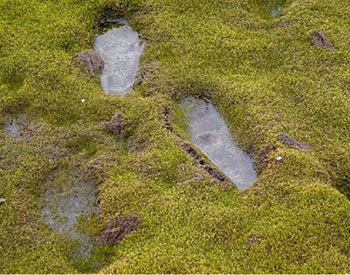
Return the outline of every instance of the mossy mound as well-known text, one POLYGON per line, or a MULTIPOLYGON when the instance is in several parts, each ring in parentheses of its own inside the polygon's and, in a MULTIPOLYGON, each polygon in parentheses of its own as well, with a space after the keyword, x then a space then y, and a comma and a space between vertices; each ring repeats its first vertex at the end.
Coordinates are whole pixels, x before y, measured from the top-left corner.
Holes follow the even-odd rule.
POLYGON ((12 137, 4 130, 0 130, 0 197, 7 200, 0 205, 0 272, 5 273, 76 273, 81 272, 132 273, 240 272, 331 273, 345 273, 350 271, 350 204, 349 200, 350 126, 350 50, 348 46, 350 39, 350 8, 341 1, 301 0, 285 1, 223 0, 219 1, 179 0, 108 1, 68 0, 49 1, 29 0, 18 1, 2 0, 0 4, 0 102, 1 126, 19 116, 26 116, 31 123, 20 137, 12 137), (97 247, 88 259, 74 259, 70 252, 73 244, 65 242, 44 225, 41 215, 40 194, 41 186, 52 170, 62 167, 90 171, 99 191, 100 215, 85 223, 83 230, 97 238, 110 220, 133 212, 143 217, 140 227, 127 236, 115 247, 104 245, 97 247), (193 163, 193 159, 179 147, 179 132, 184 139, 183 122, 176 100, 187 95, 202 95, 211 99, 219 108, 227 120, 238 142, 256 156, 268 146, 276 147, 267 155, 257 183, 248 190, 240 192, 234 187, 222 186, 193 163), (143 82, 134 93, 124 97, 107 95, 102 92, 98 81, 77 65, 74 58, 79 51, 92 48, 97 24, 106 16, 132 16, 132 25, 148 41, 142 61, 143 82), (110 134, 100 123, 110 120, 117 111, 128 117, 123 135, 110 134), (277 138, 282 134, 288 134, 311 145, 315 150, 306 153, 283 145, 277 138), (314 30, 324 30, 336 50, 330 51, 314 46, 308 35, 314 30), (269 17, 269 8, 278 3, 284 6, 278 19, 269 17), (199 180, 192 177, 199 173, 205 177, 199 180), (165 123, 172 123, 173 132, 169 130, 165 123), (282 163, 275 160, 279 156, 283 157, 282 163))

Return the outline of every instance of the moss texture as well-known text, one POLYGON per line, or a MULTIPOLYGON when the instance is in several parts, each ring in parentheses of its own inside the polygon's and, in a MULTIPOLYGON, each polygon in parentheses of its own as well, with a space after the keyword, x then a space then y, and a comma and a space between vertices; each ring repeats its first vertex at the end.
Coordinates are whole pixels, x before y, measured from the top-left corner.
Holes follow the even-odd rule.
POLYGON ((350 39, 350 6, 341 1, 303 0, 274 1, 260 0, 173 0, 113 1, 63 0, 51 1, 29 0, 0 0, 0 125, 18 116, 26 116, 32 122, 21 137, 11 137, 4 130, 0 130, 0 197, 8 200, 0 206, 0 273, 66 273, 89 272, 114 273, 184 273, 189 272, 258 273, 350 273, 350 203, 346 195, 350 196, 350 50, 348 46, 350 39), (232 187, 221 186, 193 163, 192 159, 178 146, 179 138, 164 127, 165 120, 170 119, 175 130, 183 135, 183 119, 177 108, 177 100, 189 94, 209 97, 221 110, 239 143, 257 157, 268 145, 278 148, 267 156, 267 163, 254 186, 242 192, 232 187), (99 191, 101 214, 86 224, 85 230, 96 237, 109 220, 126 213, 140 213, 143 218, 142 226, 124 239, 117 247, 101 246, 86 260, 73 259, 70 255, 71 244, 66 243, 43 224, 40 214, 40 196, 43 183, 53 169, 70 166, 94 177, 99 191), (123 97, 106 95, 102 92, 98 81, 77 65, 74 57, 78 51, 91 48, 98 23, 106 15, 133 17, 132 25, 148 40, 142 62, 143 82, 134 93, 123 97), (128 125, 123 136, 113 136, 102 128, 100 122, 111 118, 117 110, 128 118, 128 125), (278 141, 278 136, 284 132, 312 145, 315 151, 306 153, 285 146, 278 141), (329 51, 314 46, 308 36, 315 29, 325 30, 337 51, 329 51), (270 8, 280 3, 283 7, 277 19, 269 16, 270 8), (202 173, 205 179, 198 181, 192 180, 195 173, 202 173), (283 162, 274 161, 278 155, 283 157, 283 162))

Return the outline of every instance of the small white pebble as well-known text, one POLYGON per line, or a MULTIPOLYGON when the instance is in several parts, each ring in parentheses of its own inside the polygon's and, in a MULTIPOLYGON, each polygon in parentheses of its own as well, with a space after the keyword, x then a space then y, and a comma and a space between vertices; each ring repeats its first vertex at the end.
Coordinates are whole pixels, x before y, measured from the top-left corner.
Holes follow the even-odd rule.
POLYGON ((0 204, 7 202, 6 201, 6 199, 2 198, 0 198, 0 204))
POLYGON ((278 161, 282 161, 284 159, 280 156, 275 159, 278 161))
POLYGON ((85 99, 82 99, 81 102, 84 103, 85 101, 85 99))

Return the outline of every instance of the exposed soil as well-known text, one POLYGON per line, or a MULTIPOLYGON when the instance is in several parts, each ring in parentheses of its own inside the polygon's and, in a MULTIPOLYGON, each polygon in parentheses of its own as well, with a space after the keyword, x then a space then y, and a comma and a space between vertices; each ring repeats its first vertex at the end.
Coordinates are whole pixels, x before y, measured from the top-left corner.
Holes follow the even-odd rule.
POLYGON ((104 66, 104 62, 98 52, 97 52, 93 50, 85 50, 80 52, 76 55, 76 59, 90 71, 91 76, 94 76, 102 71, 104 66))
POLYGON ((132 213, 132 214, 125 215, 116 220, 112 220, 108 223, 106 228, 99 239, 101 242, 112 245, 116 245, 125 238, 125 236, 129 235, 139 227, 142 221, 142 216, 136 213, 132 213))
POLYGON ((252 244, 260 242, 265 238, 261 236, 251 236, 248 240, 249 244, 252 244))
POLYGON ((324 47, 328 50, 332 51, 336 49, 335 48, 331 42, 327 37, 325 32, 322 30, 315 30, 310 33, 310 38, 317 47, 324 47))
POLYGON ((312 151, 313 149, 314 148, 310 145, 306 143, 298 141, 294 138, 288 135, 284 134, 283 134, 279 136, 279 140, 284 144, 288 146, 290 146, 303 151, 312 151))
POLYGON ((117 135, 121 134, 125 128, 125 127, 127 124, 127 118, 120 112, 116 112, 110 121, 104 122, 102 122, 102 124, 108 132, 117 135))

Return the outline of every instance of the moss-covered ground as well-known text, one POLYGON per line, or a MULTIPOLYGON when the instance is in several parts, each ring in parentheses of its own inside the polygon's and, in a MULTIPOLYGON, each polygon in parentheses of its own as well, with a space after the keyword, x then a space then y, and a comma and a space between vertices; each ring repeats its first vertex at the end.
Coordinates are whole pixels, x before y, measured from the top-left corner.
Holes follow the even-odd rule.
POLYGON ((350 6, 343 1, 303 0, 271 1, 261 0, 98 0, 0 0, 0 125, 18 116, 27 116, 32 124, 20 138, 11 137, 4 130, 0 130, 0 197, 7 200, 0 205, 0 273, 65 273, 88 272, 125 273, 182 273, 191 272, 254 273, 340 273, 350 272, 350 79, 350 6), (249 189, 241 192, 232 187, 223 187, 201 170, 179 146, 179 138, 164 127, 165 120, 170 119, 176 132, 184 133, 176 101, 187 94, 207 96, 213 100, 227 120, 237 141, 256 158, 269 144, 278 148, 268 155, 265 167, 257 167, 261 171, 258 182, 249 189), (100 215, 86 224, 86 231, 96 237, 109 220, 126 213, 139 213, 144 218, 141 227, 128 236, 116 247, 98 246, 89 259, 78 260, 70 255, 70 246, 42 223, 40 197, 42 186, 52 170, 70 168, 92 174, 99 189, 100 215), (98 22, 111 7, 121 16, 133 17, 132 24, 148 42, 142 61, 143 82, 134 93, 126 96, 113 96, 102 93, 98 79, 93 78, 77 64, 74 58, 78 51, 92 48, 98 22), (128 124, 122 136, 115 136, 105 131, 99 122, 110 119, 118 110, 127 117, 128 124), (337 51, 329 51, 314 46, 307 36, 314 29, 324 29, 337 51), (313 152, 304 152, 287 147, 278 141, 278 136, 283 133, 291 135, 314 146, 313 152), (270 17, 270 9, 279 3, 284 6, 278 18, 270 17), (195 181, 192 176, 198 172, 204 175, 204 180, 195 181), (274 161, 278 155, 284 157, 282 162, 274 161), (165 117, 165 110, 170 110, 170 118, 165 117))

